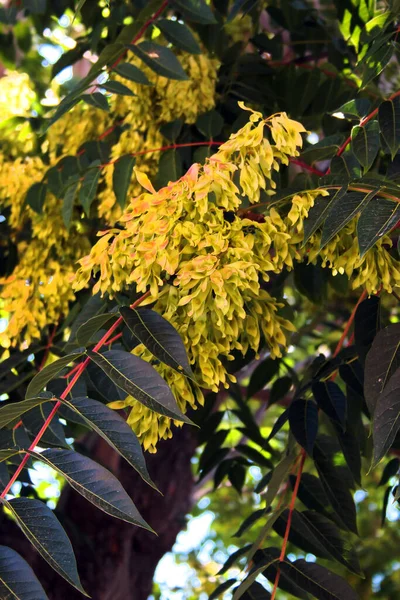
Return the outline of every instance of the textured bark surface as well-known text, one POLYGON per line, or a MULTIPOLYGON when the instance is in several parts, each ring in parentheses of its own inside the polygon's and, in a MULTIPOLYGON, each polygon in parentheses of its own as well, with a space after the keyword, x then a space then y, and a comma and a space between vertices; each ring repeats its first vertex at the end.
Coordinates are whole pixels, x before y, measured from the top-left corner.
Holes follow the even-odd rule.
MULTIPOLYGON (((121 459, 101 440, 97 441, 91 456, 115 473, 132 498, 141 514, 157 533, 158 537, 139 528, 113 518, 100 511, 78 494, 69 488, 65 488, 60 499, 57 515, 68 533, 75 551, 82 584, 93 600, 146 600, 151 593, 154 571, 161 557, 172 548, 177 535, 185 526, 185 515, 190 511, 193 485, 191 462, 196 446, 196 432, 193 428, 187 426, 175 430, 173 439, 160 443, 156 455, 146 455, 149 473, 163 494, 159 494, 143 482, 126 462, 121 459)), ((0 543, 12 547, 28 560, 48 594, 49 600, 82 600, 83 596, 69 585, 50 568, 32 548, 14 523, 3 516, 0 525, 0 543)))

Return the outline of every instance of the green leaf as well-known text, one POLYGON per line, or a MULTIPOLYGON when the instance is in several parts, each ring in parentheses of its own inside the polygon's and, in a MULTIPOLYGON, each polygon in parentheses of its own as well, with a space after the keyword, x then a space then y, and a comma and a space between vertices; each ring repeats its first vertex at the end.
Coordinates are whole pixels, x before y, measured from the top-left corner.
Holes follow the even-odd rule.
POLYGON ((184 372, 188 377, 193 378, 193 374, 182 339, 177 331, 168 321, 155 311, 149 309, 143 308, 137 310, 126 307, 121 307, 119 311, 129 329, 133 334, 155 357, 180 373, 184 372))
POLYGON ((232 553, 225 562, 220 571, 218 571, 217 575, 222 575, 240 558, 244 556, 251 546, 250 544, 249 544, 245 546, 232 553))
POLYGON ((366 357, 364 387, 365 398, 371 418, 374 414, 379 397, 390 380, 392 376, 400 366, 400 323, 392 323, 387 327, 378 332, 366 357))
POLYGON ((79 185, 79 181, 76 181, 69 186, 66 191, 64 196, 62 208, 62 213, 63 221, 67 231, 69 231, 72 219, 74 205, 77 192, 79 185))
POLYGON ((400 203, 382 198, 374 198, 364 209, 357 223, 357 233, 360 256, 363 257, 369 249, 373 247, 378 240, 392 229, 400 219, 400 203))
POLYGON ((314 397, 319 407, 334 421, 339 424, 342 429, 344 428, 346 419, 347 408, 346 397, 338 385, 332 381, 327 380, 314 383, 312 389, 314 397))
POLYGON ((366 194, 355 192, 351 192, 343 196, 336 198, 330 205, 322 232, 321 241, 321 249, 332 240, 332 239, 353 218, 365 208, 369 202, 380 190, 376 189, 366 194))
POLYGON ((391 153, 392 162, 400 146, 400 99, 397 97, 392 100, 388 100, 381 103, 379 107, 378 118, 381 133, 391 153))
POLYGON ((79 327, 76 333, 76 338, 79 345, 85 347, 91 339, 96 332, 112 320, 115 321, 117 315, 108 313, 104 313, 102 314, 96 315, 91 318, 79 327))
POLYGON ((166 123, 160 127, 160 133, 166 138, 170 141, 174 143, 178 137, 182 129, 183 124, 183 120, 180 118, 172 121, 168 123, 166 123))
POLYGON ((157 178, 157 182, 160 187, 166 186, 170 181, 175 181, 181 177, 183 171, 181 159, 179 154, 176 149, 171 149, 163 152, 160 158, 159 163, 157 178))
POLYGON ((39 15, 43 15, 46 11, 47 4, 47 0, 23 0, 23 6, 24 8, 29 10, 31 14, 39 15))
POLYGON ((18 525, 35 548, 54 570, 83 594, 88 597, 80 582, 74 553, 69 539, 61 525, 51 509, 42 501, 34 499, 19 497, 9 501, 2 499, 3 504, 10 510, 18 525))
POLYGON ((193 22, 207 25, 212 24, 216 24, 217 22, 210 8, 206 3, 205 0, 171 0, 171 4, 188 20, 193 22))
POLYGON ((364 169, 364 172, 368 171, 372 165, 376 157, 380 147, 379 132, 379 126, 377 121, 371 121, 362 126, 354 126, 351 132, 352 150, 355 156, 364 169))
POLYGON ((360 42, 363 44, 369 44, 376 38, 382 34, 388 24, 389 20, 393 20, 393 17, 389 11, 385 11, 370 19, 365 25, 360 35, 360 42))
POLYGON ((79 94, 82 90, 80 88, 75 95, 68 94, 60 103, 50 118, 46 120, 43 131, 40 133, 46 133, 47 130, 65 114, 68 112, 80 101, 79 94))
POLYGON ((330 503, 341 523, 349 530, 357 534, 356 514, 356 510, 353 498, 342 476, 340 468, 334 467, 328 460, 315 460, 315 465, 317 469, 319 477, 325 492, 329 499, 330 503))
POLYGON ((141 516, 130 498, 118 480, 112 473, 89 458, 73 451, 61 449, 48 449, 39 454, 33 452, 29 453, 36 459, 44 462, 59 472, 76 491, 101 510, 117 518, 152 531, 150 527, 141 516))
POLYGON ((245 519, 241 524, 239 528, 231 537, 240 537, 256 522, 262 517, 266 515, 267 513, 266 509, 262 508, 257 510, 250 514, 250 516, 245 519))
POLYGON ((123 62, 111 69, 122 77, 139 84, 146 85, 154 85, 148 78, 143 71, 134 65, 126 62, 123 62))
POLYGON ((268 468, 272 468, 273 466, 270 460, 266 457, 260 452, 251 446, 248 446, 244 444, 238 444, 236 447, 236 451, 248 458, 253 462, 260 465, 268 468))
POLYGON ((302 246, 306 244, 311 237, 322 224, 326 218, 332 205, 338 203, 347 193, 347 185, 337 190, 333 198, 330 196, 320 196, 316 198, 314 205, 309 212, 307 217, 304 222, 304 240, 302 246))
POLYGON ((118 203, 123 210, 126 203, 126 199, 132 177, 133 170, 136 160, 134 157, 129 154, 121 156, 114 164, 113 177, 113 190, 118 203))
POLYGON ((101 161, 97 160, 90 165, 92 167, 85 174, 79 192, 79 200, 87 216, 89 217, 90 207, 96 195, 97 188, 98 182, 101 174, 101 170, 99 167, 101 161))
POLYGON ((318 409, 316 404, 311 400, 297 399, 290 404, 289 411, 289 421, 290 429, 297 442, 304 448, 309 455, 312 455, 314 445, 318 430, 318 409))
POLYGON ((82 94, 81 99, 87 104, 96 108, 99 108, 107 112, 108 112, 110 108, 106 97, 102 93, 98 92, 96 92, 89 94, 82 94))
POLYGON ((197 119, 195 124, 197 128, 207 139, 211 139, 220 134, 224 125, 224 121, 222 117, 219 112, 214 109, 200 115, 197 119))
POLYGON ((311 593, 317 600, 360 600, 357 594, 344 579, 335 574, 319 564, 307 562, 303 559, 299 559, 293 562, 290 562, 286 560, 280 563, 280 570, 286 575, 297 585, 307 592, 311 593))
MULTIPOLYGON (((333 558, 352 572, 362 577, 363 575, 355 550, 347 540, 342 539, 341 535, 337 527, 327 518, 314 511, 306 510, 302 512, 294 510, 292 516, 289 540, 298 547, 319 557, 327 559, 333 558)), ((288 517, 288 509, 286 509, 279 519, 275 522, 274 527, 275 531, 283 537, 286 529, 288 517)))
POLYGON ((370 113, 371 101, 367 98, 356 98, 349 101, 342 105, 330 113, 343 113, 344 117, 348 119, 359 121, 370 113))
POLYGON ((173 53, 172 51, 165 47, 150 41, 146 40, 137 45, 132 46, 128 46, 139 58, 157 74, 171 79, 182 80, 187 80, 188 78, 179 61, 173 53))
POLYGON ((400 428, 400 368, 398 368, 390 379, 382 393, 378 396, 374 413, 372 431, 373 435, 374 447, 373 466, 377 465, 390 448, 400 428))
POLYGON ((74 14, 72 23, 73 23, 77 15, 81 10, 86 1, 87 0, 78 0, 78 2, 76 6, 74 14))
POLYGON ((27 192, 25 201, 27 205, 31 207, 37 214, 42 214, 43 210, 43 206, 46 198, 47 190, 47 185, 41 182, 37 182, 32 185, 27 192))
POLYGON ((394 47, 392 43, 388 40, 393 36, 389 34, 388 39, 381 44, 377 40, 373 43, 360 64, 363 68, 362 89, 366 86, 376 77, 381 73, 388 63, 393 55, 394 47))
POLYGON ((168 417, 191 424, 193 424, 190 419, 181 412, 169 387, 165 381, 149 363, 130 353, 118 350, 112 350, 101 354, 96 352, 90 352, 89 356, 106 374, 115 384, 151 410, 168 417))
POLYGON ((242 600, 271 600, 271 594, 261 584, 257 582, 253 582, 247 590, 241 596, 242 600))
POLYGON ((25 400, 18 402, 11 402, 5 405, 0 408, 0 428, 4 427, 28 411, 38 406, 43 403, 48 401, 49 399, 45 397, 31 397, 27 400, 25 400))
MULTIPOLYGON (((257 560, 254 565, 249 572, 247 576, 237 588, 235 588, 232 600, 239 600, 250 589, 254 582, 257 577, 271 565, 279 560, 278 557, 269 557, 262 560, 257 560)), ((273 523, 278 515, 272 515, 270 518, 271 523, 273 523)))
POLYGON ((400 460, 396 457, 392 459, 385 465, 378 487, 387 484, 392 477, 396 476, 399 470, 400 466, 400 460))
POLYGON ((334 135, 327 136, 315 144, 312 145, 305 149, 301 154, 301 158, 310 164, 319 161, 325 160, 334 156, 335 156, 340 146, 344 140, 344 136, 341 134, 332 134, 334 135))
POLYGON ((157 22, 157 26, 162 32, 166 39, 177 47, 192 54, 201 54, 201 49, 193 34, 187 26, 177 21, 173 21, 169 19, 159 19, 157 22))
POLYGON ((214 600, 218 598, 226 591, 232 587, 237 581, 235 578, 231 578, 226 581, 223 582, 212 592, 208 598, 208 600, 214 600))
MULTIPOLYGON (((23 425, 35 438, 43 427, 54 407, 53 402, 45 402, 34 408, 22 416, 23 425)), ((54 446, 68 448, 72 447, 66 442, 64 428, 58 418, 54 418, 47 426, 43 434, 39 445, 42 447, 54 446)))
MULTIPOLYGON (((263 576, 273 583, 275 582, 278 568, 283 563, 280 563, 280 558, 281 548, 268 547, 258 551, 255 555, 255 564, 254 568, 259 572, 261 571, 263 576), (264 566, 262 570, 262 565, 264 566)), ((278 588, 302 600, 309 600, 310 597, 289 577, 281 571, 280 575, 278 588)))
POLYGON ((45 592, 28 563, 15 551, 5 546, 0 546, 0 597, 5 599, 16 600, 49 600, 45 592))
POLYGON ((135 434, 127 423, 118 413, 104 405, 100 402, 86 397, 81 397, 68 400, 62 400, 63 404, 76 413, 97 433, 136 470, 145 481, 155 489, 157 488, 150 478, 146 465, 141 446, 135 434))
POLYGON ((275 360, 270 358, 267 358, 258 364, 251 376, 247 389, 247 397, 248 399, 264 388, 279 371, 279 360, 275 360))
POLYGON ((28 399, 35 397, 46 385, 50 380, 55 379, 60 372, 68 365, 82 356, 83 352, 83 349, 77 349, 66 356, 59 359, 43 368, 31 381, 28 386, 25 397, 28 399))
POLYGON ((132 96, 136 95, 130 88, 118 81, 110 80, 106 82, 101 84, 101 87, 107 91, 119 95, 132 96))

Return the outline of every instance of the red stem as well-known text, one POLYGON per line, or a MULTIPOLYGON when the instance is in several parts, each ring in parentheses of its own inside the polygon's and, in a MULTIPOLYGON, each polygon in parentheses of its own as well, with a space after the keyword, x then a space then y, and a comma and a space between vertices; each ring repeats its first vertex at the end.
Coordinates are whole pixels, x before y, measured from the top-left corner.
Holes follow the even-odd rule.
MULTIPOLYGON (((375 108, 370 114, 360 120, 359 126, 362 127, 377 115, 380 107, 375 108)), ((337 156, 341 156, 347 147, 351 142, 351 134, 340 147, 336 155, 337 156)), ((392 100, 400 95, 400 90, 389 96, 388 101, 392 100)), ((330 169, 329 167, 325 174, 327 175, 330 174, 330 169)))
MULTIPOLYGON (((0 497, 4 498, 16 480, 28 461, 31 453, 39 443, 43 435, 47 429, 62 403, 60 400, 58 400, 55 404, 51 412, 45 421, 43 425, 28 449, 20 464, 1 494, 0 497)), ((61 395, 60 399, 65 399, 68 395, 91 360, 88 356, 83 362, 79 364, 74 376, 61 395)), ((122 317, 119 317, 103 336, 93 349, 94 352, 98 351, 104 345, 105 345, 110 337, 123 321, 122 317)), ((149 295, 151 291, 148 291, 132 304, 130 308, 135 308, 143 302, 149 295)))
POLYGON ((352 324, 354 320, 357 309, 361 302, 365 299, 368 291, 364 290, 357 302, 352 312, 340 339, 333 354, 333 357, 336 357, 342 348, 344 342, 348 334, 352 324))
MULTIPOLYGON (((280 556, 278 561, 282 562, 285 558, 286 550, 287 545, 291 527, 292 517, 300 483, 306 457, 306 453, 304 449, 302 449, 301 454, 301 458, 295 484, 292 495, 291 502, 289 507, 288 518, 283 542, 280 556)), ((275 579, 274 586, 271 597, 271 600, 275 600, 275 598, 280 577, 280 569, 278 565, 278 568, 275 579)))
MULTIPOLYGON (((152 17, 144 24, 137 34, 133 39, 131 43, 132 45, 136 43, 143 35, 151 24, 157 19, 166 8, 168 4, 168 0, 165 0, 158 10, 154 13, 152 17)), ((124 54, 123 54, 110 66, 109 70, 111 70, 120 63, 123 58, 124 54)))
POLYGON ((315 174, 319 176, 323 176, 326 174, 325 173, 308 164, 303 161, 298 159, 290 158, 290 163, 294 164, 315 174))

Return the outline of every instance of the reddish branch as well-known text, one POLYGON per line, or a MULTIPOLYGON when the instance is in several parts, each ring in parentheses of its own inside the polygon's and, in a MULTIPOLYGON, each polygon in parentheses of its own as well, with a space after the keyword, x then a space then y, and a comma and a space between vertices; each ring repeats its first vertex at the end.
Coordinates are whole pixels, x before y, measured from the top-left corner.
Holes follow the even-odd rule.
MULTIPOLYGON (((46 431, 59 408, 62 404, 62 400, 66 399, 68 395, 90 362, 90 357, 88 357, 77 366, 75 374, 68 384, 58 400, 38 433, 26 452, 20 464, 1 494, 1 498, 4 498, 15 482, 28 461, 31 453, 39 443, 42 437, 46 431)), ((123 321, 122 317, 119 317, 115 323, 111 326, 98 343, 94 346, 93 351, 96 352, 100 350, 109 340, 116 329, 120 326, 123 321)), ((149 296, 150 292, 148 291, 132 304, 130 308, 135 308, 138 306, 149 296)))
MULTIPOLYGON (((292 517, 296 500, 305 462, 306 457, 306 453, 304 449, 302 449, 301 454, 300 464, 298 470, 295 485, 292 494, 292 496, 289 508, 287 524, 286 527, 280 556, 278 561, 282 562, 285 558, 286 553, 286 549, 291 527, 292 517)), ((279 566, 278 566, 273 589, 271 597, 271 600, 275 600, 275 598, 280 577, 280 570, 279 566)))

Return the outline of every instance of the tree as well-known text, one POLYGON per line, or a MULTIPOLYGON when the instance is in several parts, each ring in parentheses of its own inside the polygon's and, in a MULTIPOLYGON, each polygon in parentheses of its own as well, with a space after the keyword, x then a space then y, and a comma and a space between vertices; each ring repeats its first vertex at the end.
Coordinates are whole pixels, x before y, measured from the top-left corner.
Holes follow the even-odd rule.
POLYGON ((382 523, 366 519, 369 509, 353 496, 363 485, 384 507, 398 499, 399 359, 398 295, 400 272, 396 229, 400 221, 398 160, 400 111, 398 84, 398 2, 323 3, 202 0, 79 2, 6 2, 0 9, 1 97, 5 98, 1 125, 2 335, 0 434, 0 473, 4 511, 1 524, 0 597, 51 599, 83 597, 144 600, 151 594, 154 568, 173 544, 199 494, 211 494, 217 507, 216 529, 222 542, 239 527, 238 538, 244 541, 228 559, 215 586, 215 574, 202 584, 210 597, 347 599, 371 597, 374 574, 383 573, 382 594, 398 596, 398 583, 391 573, 397 538, 389 523, 381 546, 373 539, 382 523), (66 484, 54 512, 31 480, 28 468, 40 461, 55 470, 66 484), (260 481, 252 480, 255 465, 260 468, 260 481), (362 526, 365 543, 356 538, 362 526))

